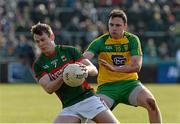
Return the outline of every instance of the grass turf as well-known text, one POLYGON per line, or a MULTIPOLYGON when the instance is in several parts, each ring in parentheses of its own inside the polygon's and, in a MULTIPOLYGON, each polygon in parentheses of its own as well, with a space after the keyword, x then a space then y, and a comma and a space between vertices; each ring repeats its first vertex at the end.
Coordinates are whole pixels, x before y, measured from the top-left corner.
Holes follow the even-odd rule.
MULTIPOLYGON (((59 112, 60 112, 61 107, 61 103, 60 102, 57 98, 55 94, 50 95, 45 92, 39 85, 35 84, 1 84, 0 82, 0 123, 15 123, 13 122, 22 123, 51 123, 59 112)), ((146 84, 146 85, 152 92, 156 98, 162 113, 163 122, 166 123, 180 123, 180 85, 174 84, 146 84)), ((121 104, 120 104, 112 111, 121 123, 148 123, 148 118, 146 110, 140 107, 133 107, 121 104)))

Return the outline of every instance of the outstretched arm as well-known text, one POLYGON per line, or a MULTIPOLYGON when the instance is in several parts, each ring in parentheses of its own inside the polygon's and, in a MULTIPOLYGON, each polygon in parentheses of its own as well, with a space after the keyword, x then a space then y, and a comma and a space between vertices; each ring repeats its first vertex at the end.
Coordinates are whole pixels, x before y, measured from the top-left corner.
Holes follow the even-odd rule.
POLYGON ((98 73, 98 71, 96 67, 95 68, 95 64, 94 66, 88 59, 84 59, 80 62, 85 65, 86 65, 85 69, 86 68, 88 72, 88 75, 92 76, 96 76, 98 73))
POLYGON ((112 71, 121 72, 127 73, 138 72, 140 71, 142 64, 142 56, 135 56, 131 57, 131 64, 124 65, 120 66, 115 66, 110 64, 104 60, 103 59, 99 59, 100 64, 101 64, 108 69, 112 71))
POLYGON ((83 56, 87 59, 91 60, 94 56, 94 53, 87 51, 86 50, 83 54, 83 56))
POLYGON ((96 76, 98 73, 98 71, 94 64, 91 63, 93 62, 89 61, 94 57, 94 53, 87 51, 86 50, 83 54, 83 55, 85 59, 83 59, 82 63, 86 65, 88 67, 86 67, 88 71, 88 74, 91 76, 96 76))

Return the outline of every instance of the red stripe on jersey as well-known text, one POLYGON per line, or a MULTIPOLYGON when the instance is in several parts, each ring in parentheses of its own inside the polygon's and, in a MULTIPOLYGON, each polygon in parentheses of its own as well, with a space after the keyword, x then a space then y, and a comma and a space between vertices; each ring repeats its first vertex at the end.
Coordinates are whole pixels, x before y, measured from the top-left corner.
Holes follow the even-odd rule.
POLYGON ((49 76, 51 80, 55 80, 56 79, 62 74, 64 67, 68 65, 69 64, 71 64, 75 62, 72 60, 68 62, 50 71, 52 72, 49 72, 49 76))
POLYGON ((78 59, 77 58, 76 62, 80 62, 85 58, 83 57, 78 59))
POLYGON ((91 85, 86 81, 84 81, 82 85, 82 88, 85 89, 92 89, 95 94, 95 89, 91 87, 91 85))
POLYGON ((36 74, 36 78, 38 79, 38 82, 43 76, 47 74, 46 72, 43 72, 39 78, 36 74))

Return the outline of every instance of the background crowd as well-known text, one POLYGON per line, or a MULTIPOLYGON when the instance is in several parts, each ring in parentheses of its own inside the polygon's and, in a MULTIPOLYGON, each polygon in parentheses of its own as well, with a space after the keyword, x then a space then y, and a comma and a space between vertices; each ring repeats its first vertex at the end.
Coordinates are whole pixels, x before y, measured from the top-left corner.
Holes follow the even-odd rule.
POLYGON ((166 60, 175 59, 177 50, 180 49, 180 0, 0 0, 0 60, 17 59, 21 60, 25 63, 31 65, 35 57, 38 53, 38 51, 32 44, 32 38, 30 32, 31 26, 39 22, 47 23, 51 26, 55 34, 57 44, 66 44, 73 45, 84 51, 89 43, 91 41, 98 36, 106 32, 107 30, 107 17, 109 12, 112 8, 119 7, 123 9, 127 13, 128 19, 128 30, 133 33, 140 37, 144 54, 144 62, 166 60))

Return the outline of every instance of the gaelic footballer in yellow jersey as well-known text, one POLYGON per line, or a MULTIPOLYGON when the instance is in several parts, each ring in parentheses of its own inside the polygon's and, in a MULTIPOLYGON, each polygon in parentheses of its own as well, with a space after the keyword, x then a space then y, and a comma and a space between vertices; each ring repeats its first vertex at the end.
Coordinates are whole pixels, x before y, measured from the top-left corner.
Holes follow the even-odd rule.
MULTIPOLYGON (((142 55, 141 45, 138 37, 128 32, 124 32, 124 37, 119 39, 114 39, 107 33, 94 40, 90 45, 87 50, 95 54, 97 53, 98 55, 98 59, 102 59, 107 61, 110 64, 118 66, 129 64, 131 63, 131 56, 136 55, 142 55)), ((100 64, 99 65, 99 69, 98 82, 100 85, 105 83, 110 82, 125 80, 137 80, 138 78, 137 72, 130 73, 116 72, 115 72, 105 69, 105 67, 100 64)))
POLYGON ((115 9, 110 12, 108 20, 108 33, 104 34, 93 41, 91 43, 87 49, 84 53, 84 57, 91 60, 96 54, 98 56, 99 70, 98 77, 97 81, 98 81, 97 95, 101 97, 105 102, 109 108, 113 109, 117 105, 120 103, 123 103, 128 105, 144 107, 148 112, 149 118, 150 123, 161 123, 161 114, 155 99, 151 92, 144 86, 138 78, 138 74, 136 74, 140 71, 142 64, 142 53, 141 46, 139 38, 135 35, 126 31, 127 29, 127 19, 126 15, 121 9, 115 9))

